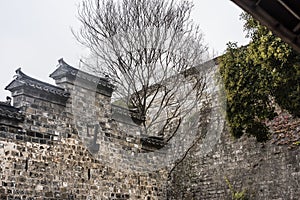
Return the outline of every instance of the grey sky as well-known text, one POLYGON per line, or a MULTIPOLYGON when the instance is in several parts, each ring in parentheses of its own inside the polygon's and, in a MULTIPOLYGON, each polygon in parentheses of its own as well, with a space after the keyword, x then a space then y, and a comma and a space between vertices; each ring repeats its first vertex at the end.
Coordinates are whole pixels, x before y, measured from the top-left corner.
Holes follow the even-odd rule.
MULTIPOLYGON (((0 36, 0 65, 1 69, 0 78, 0 102, 4 97, 11 94, 3 89, 12 81, 16 69, 21 67, 23 72, 35 78, 52 83, 52 79, 48 78, 49 74, 55 70, 58 59, 63 57, 65 61, 75 67, 77 67, 80 57, 88 52, 87 50, 80 46, 74 38, 70 29, 77 30, 80 25, 76 17, 78 3, 82 0, 0 0, 0 23, 1 27, 0 36)), ((240 45, 248 43, 244 36, 242 23, 239 19, 239 14, 243 11, 229 0, 220 0, 216 1, 208 0, 193 1, 195 5, 192 17, 197 24, 199 24, 205 35, 205 40, 208 44, 212 53, 212 49, 219 55, 223 53, 226 47, 226 43, 230 41, 237 41, 240 45)))

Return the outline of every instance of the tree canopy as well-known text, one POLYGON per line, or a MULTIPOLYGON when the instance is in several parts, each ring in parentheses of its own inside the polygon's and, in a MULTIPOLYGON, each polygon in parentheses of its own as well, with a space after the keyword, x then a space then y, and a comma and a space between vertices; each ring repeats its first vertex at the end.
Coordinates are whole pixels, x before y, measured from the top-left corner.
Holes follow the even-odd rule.
POLYGON ((275 111, 275 103, 279 105, 282 109, 286 109, 291 114, 296 117, 300 117, 300 55, 296 52, 287 44, 249 15, 245 13, 240 16, 245 21, 244 28, 246 32, 246 37, 250 37, 250 43, 246 46, 238 47, 236 43, 229 43, 225 54, 220 57, 220 72, 223 78, 227 99, 227 108, 226 112, 231 134, 236 137, 240 137, 245 133, 253 135, 260 141, 268 140, 269 130, 264 123, 265 120, 272 119, 277 115, 275 111))
POLYGON ((84 45, 90 49, 93 59, 97 61, 87 67, 94 73, 104 72, 117 87, 113 94, 113 99, 120 104, 125 105, 130 109, 137 111, 144 118, 143 125, 145 132, 156 132, 152 128, 160 124, 160 134, 171 129, 176 130, 183 120, 197 104, 197 100, 202 94, 205 83, 202 75, 186 76, 186 72, 203 62, 207 55, 207 48, 203 41, 203 37, 199 27, 192 22, 190 15, 193 5, 190 1, 158 0, 83 0, 78 13, 82 26, 76 38, 84 45))

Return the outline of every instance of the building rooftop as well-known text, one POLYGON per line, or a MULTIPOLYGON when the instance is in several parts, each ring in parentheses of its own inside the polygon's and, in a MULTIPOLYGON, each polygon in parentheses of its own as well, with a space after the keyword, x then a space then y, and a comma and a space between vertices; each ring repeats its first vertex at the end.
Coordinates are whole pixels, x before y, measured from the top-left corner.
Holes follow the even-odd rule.
POLYGON ((108 82, 110 81, 106 78, 96 76, 85 72, 80 70, 73 67, 68 64, 67 64, 62 58, 58 60, 59 64, 59 66, 54 72, 50 74, 50 77, 57 81, 58 80, 64 77, 72 78, 75 79, 75 78, 82 81, 83 80, 90 82, 109 88, 114 89, 114 85, 108 82))
POLYGON ((23 121, 25 116, 25 115, 21 113, 19 109, 10 105, 10 103, 6 102, 4 102, 0 101, 0 119, 10 119, 18 121, 23 121))
POLYGON ((300 0, 230 0, 232 1, 254 17, 257 20, 274 32, 275 34, 291 45, 294 49, 300 53, 300 0))
POLYGON ((45 82, 40 81, 29 76, 25 74, 21 71, 21 68, 20 68, 16 70, 16 72, 15 79, 4 89, 11 91, 13 91, 12 92, 21 87, 26 86, 40 90, 57 95, 65 97, 69 97, 70 96, 69 92, 65 91, 65 89, 55 86, 45 82))

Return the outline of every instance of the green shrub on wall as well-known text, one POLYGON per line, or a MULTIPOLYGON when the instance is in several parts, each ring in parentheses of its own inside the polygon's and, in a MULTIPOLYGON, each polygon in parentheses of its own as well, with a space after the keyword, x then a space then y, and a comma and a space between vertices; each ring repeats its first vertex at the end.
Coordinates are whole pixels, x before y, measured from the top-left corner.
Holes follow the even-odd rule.
POLYGON ((232 198, 231 196, 231 199, 234 200, 247 200, 249 199, 247 193, 245 189, 241 191, 236 191, 233 186, 230 182, 228 178, 226 176, 225 179, 226 183, 230 190, 232 198))
POLYGON ((227 99, 227 120, 230 127, 230 131, 233 136, 239 137, 246 133, 254 135, 258 141, 263 141, 268 139, 268 130, 263 121, 267 119, 272 119, 277 115, 274 111, 274 103, 270 100, 274 98, 281 108, 285 109, 295 116, 300 117, 300 56, 287 44, 277 37, 265 27, 260 24, 247 14, 242 14, 242 19, 246 20, 244 27, 247 32, 247 36, 251 39, 249 45, 242 47, 238 47, 236 43, 229 43, 225 54, 220 57, 220 72, 224 82, 227 99))

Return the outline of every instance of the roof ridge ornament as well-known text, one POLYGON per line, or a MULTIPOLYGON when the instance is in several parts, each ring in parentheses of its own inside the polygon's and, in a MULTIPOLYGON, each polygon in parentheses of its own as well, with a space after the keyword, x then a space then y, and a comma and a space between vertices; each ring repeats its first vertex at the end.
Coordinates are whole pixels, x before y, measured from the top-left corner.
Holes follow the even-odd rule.
POLYGON ((71 67, 70 65, 65 62, 63 58, 60 58, 58 61, 59 64, 58 67, 62 65, 70 66, 71 67))
POLYGON ((21 77, 27 76, 21 71, 21 67, 20 67, 14 72, 16 73, 13 77, 13 78, 18 79, 23 78, 21 77))
POLYGON ((31 77, 27 75, 21 71, 21 68, 19 68, 15 71, 16 73, 16 75, 14 75, 15 79, 5 88, 6 90, 13 91, 20 87, 26 86, 40 90, 50 93, 68 98, 70 95, 70 93, 64 88, 62 88, 58 86, 47 83, 31 77))

